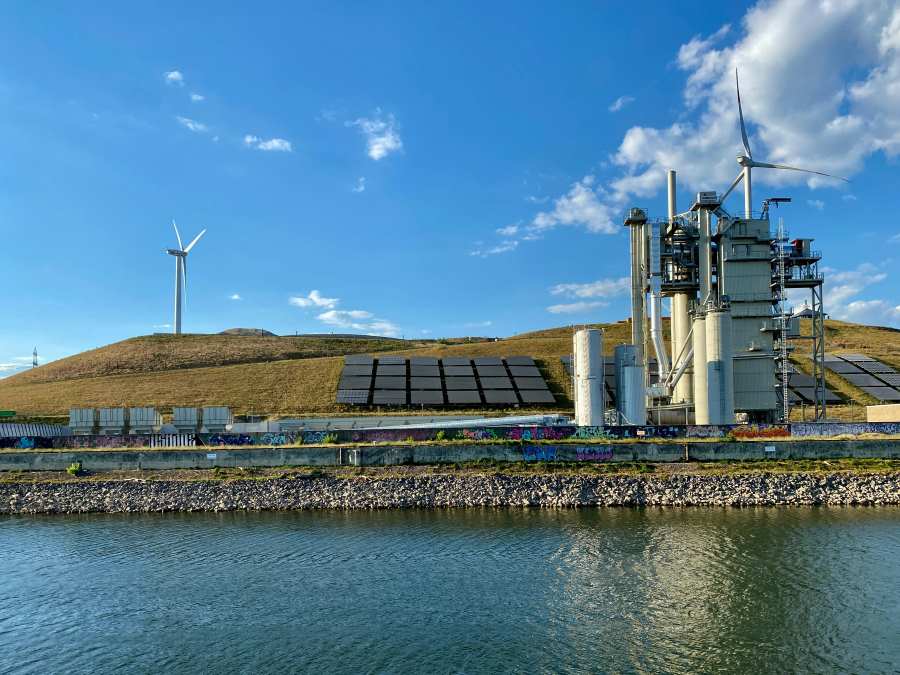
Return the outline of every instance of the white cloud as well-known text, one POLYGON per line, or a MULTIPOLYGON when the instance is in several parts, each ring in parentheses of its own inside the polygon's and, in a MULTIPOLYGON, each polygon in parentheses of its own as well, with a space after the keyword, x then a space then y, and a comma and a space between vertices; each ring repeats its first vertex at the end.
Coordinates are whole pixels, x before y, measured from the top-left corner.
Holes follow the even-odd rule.
POLYGON ((472 322, 464 324, 464 327, 469 328, 483 328, 492 326, 493 322, 489 320, 478 322, 472 322))
POLYGON ((552 210, 537 214, 528 229, 533 232, 539 232, 551 229, 561 225, 583 225, 589 232, 612 234, 620 230, 612 221, 614 210, 601 201, 601 193, 594 187, 595 179, 591 174, 572 185, 569 191, 555 201, 552 210))
POLYGON ((851 194, 845 194, 840 198, 845 201, 857 201, 857 197, 855 195, 851 194))
POLYGON ((630 290, 630 277, 621 277, 619 278, 608 278, 586 283, 571 283, 557 284, 550 289, 551 295, 564 295, 575 298, 610 298, 625 294, 630 290))
POLYGON ((596 308, 608 306, 609 303, 602 301, 580 301, 578 302, 552 305, 547 307, 547 311, 554 314, 571 313, 582 313, 596 308))
POLYGON ((420 333, 424 335, 428 335, 432 333, 433 331, 430 329, 422 329, 421 328, 420 333))
POLYGON ((338 305, 340 300, 336 298, 331 298, 323 297, 318 290, 313 290, 306 296, 294 296, 289 298, 289 304, 303 308, 315 307, 320 308, 332 309, 338 305))
POLYGON ((493 255, 501 254, 515 250, 518 246, 518 241, 514 240, 508 240, 500 243, 500 244, 487 248, 476 248, 470 252, 470 256, 480 257, 484 258, 493 255))
POLYGON ((254 135, 248 134, 243 137, 243 142, 246 147, 252 148, 263 151, 288 152, 292 152, 292 146, 291 142, 281 138, 274 138, 266 140, 254 135))
POLYGON ((356 184, 351 190, 355 193, 363 193, 366 189, 366 177, 358 177, 356 184))
POLYGON ((402 150, 403 144, 398 132, 395 128, 396 121, 393 115, 384 116, 380 109, 376 109, 374 116, 370 118, 361 118, 344 123, 348 126, 356 126, 366 138, 367 146, 367 153, 370 158, 377 161, 392 153, 402 150))
MULTIPOLYGON (((882 298, 867 299, 859 297, 867 289, 888 279, 888 274, 881 268, 870 263, 864 263, 851 270, 837 270, 830 268, 822 268, 825 280, 823 301, 825 312, 834 318, 847 321, 879 325, 898 325, 900 321, 900 303, 882 298)), ((892 261, 888 260, 883 265, 890 265, 892 261)))
POLYGON ((186 117, 176 116, 178 123, 195 133, 205 133, 208 131, 208 127, 202 123, 186 117))
POLYGON ((166 84, 180 86, 184 86, 184 79, 183 75, 180 71, 176 70, 172 70, 164 73, 164 79, 166 84))
POLYGON ((191 92, 190 97, 191 101, 196 102, 201 102, 205 100, 205 96, 197 93, 191 92))
POLYGON ((371 312, 363 310, 337 310, 333 309, 319 314, 316 318, 327 325, 340 328, 360 331, 364 333, 392 337, 398 336, 400 332, 399 327, 390 321, 375 317, 371 312))
POLYGON ((819 211, 823 211, 825 206, 825 202, 821 200, 817 199, 810 199, 806 201, 810 207, 814 208, 819 211))
POLYGON ((623 95, 616 99, 608 108, 610 112, 616 112, 620 111, 635 100, 634 97, 627 95, 623 95))
POLYGON ((495 231, 500 235, 504 237, 510 237, 514 236, 518 233, 520 228, 518 224, 513 224, 505 227, 499 228, 495 231))
POLYGON ((171 324, 166 323, 164 324, 156 324, 152 326, 155 329, 170 329, 172 328, 171 324))
POLYGON ((229 299, 233 301, 239 301, 243 299, 240 294, 236 293, 235 293, 231 295, 230 294, 229 299))

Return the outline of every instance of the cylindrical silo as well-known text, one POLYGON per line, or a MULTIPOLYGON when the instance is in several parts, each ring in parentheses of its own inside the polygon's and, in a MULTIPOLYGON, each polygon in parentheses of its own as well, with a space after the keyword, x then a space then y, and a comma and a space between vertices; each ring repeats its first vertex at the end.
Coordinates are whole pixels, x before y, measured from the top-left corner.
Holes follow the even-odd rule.
POLYGON ((708 311, 706 315, 706 348, 707 382, 709 392, 710 424, 734 424, 734 401, 731 311, 720 307, 708 311))
POLYGON ((573 365, 574 377, 575 421, 578 426, 603 426, 604 417, 604 363, 602 345, 602 331, 595 329, 584 329, 576 332, 573 339, 573 365))
MULTIPOLYGON (((680 361, 676 361, 680 354, 682 361, 689 350, 684 346, 687 341, 691 326, 689 310, 690 306, 690 296, 684 292, 672 295, 671 323, 672 369, 678 368, 680 361)), ((693 391, 692 370, 690 366, 682 375, 675 386, 672 397, 672 403, 690 402, 693 398, 693 391)))
POLYGON ((644 386, 644 372, 638 351, 634 345, 617 345, 614 352, 614 358, 616 378, 616 406, 620 421, 624 424, 642 426, 646 424, 646 394, 644 386))
POLYGON ((710 424, 709 397, 709 390, 707 384, 707 361, 705 315, 698 310, 694 317, 693 324, 692 344, 693 348, 693 378, 695 418, 695 424, 702 425, 710 424))

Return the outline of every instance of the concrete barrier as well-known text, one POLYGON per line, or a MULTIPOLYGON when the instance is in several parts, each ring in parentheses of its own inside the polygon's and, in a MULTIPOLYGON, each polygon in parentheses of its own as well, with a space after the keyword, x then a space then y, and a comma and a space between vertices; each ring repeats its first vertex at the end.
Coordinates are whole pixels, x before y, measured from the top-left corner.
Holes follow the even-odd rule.
POLYGON ((76 461, 90 471, 235 468, 294 466, 374 466, 460 463, 484 460, 511 462, 554 461, 595 463, 636 461, 653 462, 789 459, 900 458, 900 442, 889 440, 810 440, 806 441, 738 442, 662 442, 591 444, 559 443, 483 444, 459 445, 421 444, 348 447, 259 447, 232 449, 211 448, 203 450, 85 450, 12 452, 0 453, 0 471, 62 471, 76 461))

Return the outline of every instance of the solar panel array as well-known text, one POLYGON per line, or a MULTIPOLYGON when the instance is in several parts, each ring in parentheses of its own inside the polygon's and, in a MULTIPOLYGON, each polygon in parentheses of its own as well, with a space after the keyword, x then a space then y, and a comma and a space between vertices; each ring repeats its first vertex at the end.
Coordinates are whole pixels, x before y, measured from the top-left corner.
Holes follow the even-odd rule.
POLYGON ((825 354, 825 368, 860 389, 880 402, 900 402, 900 374, 894 368, 871 357, 861 354, 852 353, 839 355, 831 354, 825 354))
POLYGON ((391 357, 347 356, 338 387, 336 402, 349 405, 400 406, 455 406, 555 404, 556 400, 534 360, 528 356, 498 357, 449 357, 441 359, 430 357, 391 357))

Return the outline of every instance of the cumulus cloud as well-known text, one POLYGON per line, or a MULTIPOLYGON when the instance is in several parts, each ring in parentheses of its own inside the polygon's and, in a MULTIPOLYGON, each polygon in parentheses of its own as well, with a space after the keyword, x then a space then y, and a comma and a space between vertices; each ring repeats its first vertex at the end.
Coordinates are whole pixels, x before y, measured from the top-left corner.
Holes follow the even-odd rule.
POLYGON ((883 298, 867 298, 859 297, 871 287, 884 281, 889 277, 884 269, 870 263, 864 263, 851 270, 822 269, 825 280, 823 301, 825 312, 836 319, 868 324, 897 326, 900 321, 900 306, 897 302, 883 298))
POLYGON ((330 298, 322 296, 318 290, 311 290, 307 296, 291 296, 288 301, 291 305, 302 308, 306 308, 313 307, 331 309, 337 306, 340 301, 338 298, 330 298))
POLYGON ((577 298, 610 298, 627 293, 630 288, 630 280, 628 276, 618 278, 608 278, 586 283, 571 283, 557 284, 550 289, 550 293, 554 295, 564 295, 577 298))
POLYGON ((205 96, 197 93, 191 92, 190 97, 191 101, 196 102, 201 102, 205 100, 205 96))
POLYGON ((175 116, 178 123, 195 133, 206 133, 208 129, 207 125, 189 118, 181 116, 175 116))
POLYGON ((166 84, 178 86, 184 86, 184 78, 182 73, 178 70, 172 70, 164 73, 164 79, 166 84))
POLYGON ((610 112, 616 112, 620 111, 635 100, 634 97, 628 95, 624 95, 617 98, 608 108, 610 112))
POLYGON ((583 313, 593 309, 608 306, 609 303, 602 301, 578 301, 580 302, 567 303, 551 305, 546 308, 548 312, 555 314, 560 314, 583 313))
POLYGON ((248 134, 243 137, 243 142, 246 147, 252 148, 263 151, 288 152, 292 152, 292 144, 287 140, 280 138, 273 138, 265 140, 255 135, 248 134))
POLYGON ((471 322, 464 324, 464 327, 469 328, 482 328, 489 327, 494 323, 490 320, 484 320, 486 321, 475 322, 471 322))
POLYGON ((469 252, 471 256, 485 258, 489 256, 501 254, 515 250, 518 246, 519 242, 515 240, 506 240, 494 246, 488 247, 483 247, 479 242, 479 247, 469 252))
POLYGON ((359 177, 356 183, 352 189, 353 193, 363 193, 366 189, 366 177, 359 177))
POLYGON ((229 299, 233 301, 238 301, 242 300, 241 294, 235 293, 231 295, 230 294, 229 299))
POLYGON ((539 213, 527 229, 531 231, 543 231, 562 225, 581 225, 591 232, 611 234, 619 230, 613 222, 613 210, 601 201, 601 194, 595 187, 595 176, 589 175, 572 185, 567 193, 555 200, 553 210, 539 213))
POLYGON ((357 127, 366 139, 367 153, 370 158, 377 161, 382 159, 392 153, 402 150, 403 146, 402 140, 396 128, 396 121, 393 115, 384 115, 380 109, 376 109, 375 114, 371 117, 362 117, 355 120, 346 122, 347 126, 357 127))
POLYGON ((513 237, 518 233, 520 228, 518 224, 513 224, 497 229, 496 232, 500 235, 506 237, 513 237))
POLYGON ((320 313, 316 318, 327 325, 334 327, 359 331, 369 334, 380 335, 390 337, 395 337, 399 335, 400 331, 399 327, 391 321, 375 317, 371 312, 364 310, 333 310, 320 313))

